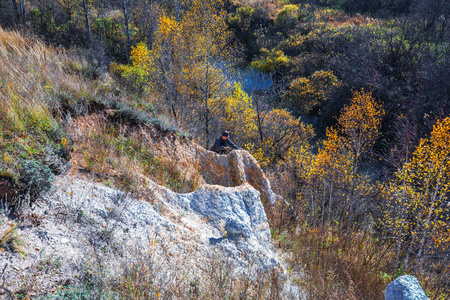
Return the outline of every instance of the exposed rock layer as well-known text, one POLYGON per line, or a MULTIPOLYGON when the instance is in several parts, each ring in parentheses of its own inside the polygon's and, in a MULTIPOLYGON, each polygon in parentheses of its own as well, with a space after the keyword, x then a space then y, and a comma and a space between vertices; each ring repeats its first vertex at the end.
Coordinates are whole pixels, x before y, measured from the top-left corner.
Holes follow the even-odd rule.
MULTIPOLYGON (((152 250, 154 254, 173 258, 173 263, 194 274, 199 272, 199 268, 208 264, 212 253, 228 258, 238 271, 246 269, 250 263, 262 270, 281 267, 276 255, 270 248, 270 230, 258 191, 248 184, 237 187, 223 187, 215 185, 204 185, 193 193, 183 194, 176 194, 165 188, 149 182, 153 189, 154 203, 131 198, 121 192, 107 187, 66 176, 59 179, 53 190, 36 202, 33 208, 25 212, 26 216, 21 225, 16 231, 16 236, 23 241, 21 248, 25 256, 9 251, 0 252, 0 270, 7 264, 6 280, 11 290, 18 289, 21 283, 32 274, 39 274, 34 280, 34 289, 37 294, 51 290, 63 282, 76 282, 77 266, 99 249, 115 249, 105 252, 103 259, 108 266, 111 275, 120 271, 126 261, 130 259, 130 249, 139 249, 139 253, 152 250), (36 267, 44 261, 59 258, 61 267, 49 274, 41 274, 36 267)), ((2 221, 6 221, 4 215, 2 221)))
POLYGON ((146 126, 141 129, 141 135, 146 138, 148 145, 157 156, 176 162, 183 174, 186 174, 187 178, 199 177, 200 184, 204 183, 229 187, 238 186, 247 182, 260 192, 262 200, 273 205, 282 199, 272 191, 270 181, 268 180, 256 159, 248 152, 243 150, 235 150, 227 155, 220 155, 214 152, 207 150, 193 142, 184 138, 180 138, 175 135, 161 133, 150 126, 146 126))

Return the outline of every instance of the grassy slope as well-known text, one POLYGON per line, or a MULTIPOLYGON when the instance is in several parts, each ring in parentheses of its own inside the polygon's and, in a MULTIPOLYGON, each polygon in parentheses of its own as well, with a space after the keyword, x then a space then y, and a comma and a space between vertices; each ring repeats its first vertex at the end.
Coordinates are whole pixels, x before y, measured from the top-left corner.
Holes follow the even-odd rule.
POLYGON ((14 183, 21 194, 35 194, 46 185, 53 175, 64 171, 67 159, 67 137, 65 131, 65 124, 70 116, 70 112, 76 110, 80 111, 86 108, 90 95, 95 95, 97 90, 100 86, 98 82, 87 80, 84 76, 80 76, 80 72, 87 70, 87 64, 71 59, 65 54, 47 47, 43 43, 15 32, 9 32, 0 28, 0 122, 1 126, 0 141, 0 150, 2 157, 0 161, 0 171, 3 177, 14 183))
POLYGON ((123 95, 107 75, 99 76, 87 62, 69 54, 46 46, 35 38, 23 36, 17 32, 9 32, 0 28, 0 164, 1 182, 10 184, 10 189, 0 189, 0 196, 9 198, 9 202, 16 202, 29 196, 34 197, 41 191, 46 189, 54 176, 67 171, 71 154, 73 164, 85 169, 91 176, 130 191, 140 174, 147 176, 158 182, 163 180, 165 185, 179 191, 190 189, 189 182, 184 181, 180 173, 167 162, 163 162, 156 158, 142 144, 139 137, 133 133, 135 126, 149 123, 166 132, 176 131, 159 120, 150 118, 152 114, 145 110, 147 104, 123 95), (81 130, 73 127, 75 120, 95 112, 100 116, 97 123, 85 129, 81 137, 74 133, 81 130), (125 124, 129 127, 123 130, 125 124))
MULTIPOLYGON (((176 190, 182 191, 192 183, 186 182, 172 165, 160 161, 142 145, 139 136, 129 127, 123 126, 123 122, 138 124, 149 122, 151 114, 144 110, 145 105, 121 96, 111 80, 99 78, 86 62, 71 56, 65 52, 46 47, 43 43, 15 32, 8 32, 0 29, 0 174, 14 182, 14 188, 23 195, 28 195, 34 191, 30 189, 30 182, 34 182, 32 187, 39 192, 51 178, 48 172, 57 174, 65 171, 71 154, 74 161, 87 171, 89 176, 127 190, 131 190, 139 175, 145 175, 176 190), (73 125, 93 111, 100 117, 81 138, 75 138, 73 125), (121 119, 119 123, 110 122, 106 110, 114 110, 113 114, 121 119)), ((309 235, 299 236, 278 234, 277 241, 293 253, 293 269, 309 270, 308 279, 299 284, 313 296, 338 299, 361 297, 355 290, 362 291, 375 297, 381 297, 384 288, 391 279, 385 280, 378 274, 372 272, 371 264, 360 263, 368 258, 378 266, 380 260, 385 260, 383 251, 379 253, 365 236, 359 237, 349 234, 332 232, 326 228, 309 235), (344 256, 342 249, 360 249, 360 251, 344 251, 344 256), (353 282, 351 278, 357 278, 358 282, 353 282)), ((165 126, 159 123, 161 129, 165 126)))

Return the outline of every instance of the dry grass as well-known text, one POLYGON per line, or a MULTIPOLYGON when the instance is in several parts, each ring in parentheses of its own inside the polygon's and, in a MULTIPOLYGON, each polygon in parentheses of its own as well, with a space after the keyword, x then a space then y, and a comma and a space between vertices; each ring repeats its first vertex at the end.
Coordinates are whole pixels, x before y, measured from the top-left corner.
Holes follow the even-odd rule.
MULTIPOLYGON (((198 300, 243 299, 300 299, 300 295, 296 294, 288 295, 282 295, 283 280, 277 270, 260 270, 251 265, 245 270, 240 269, 229 261, 224 255, 219 252, 210 253, 210 257, 204 261, 200 265, 192 266, 189 257, 180 258, 175 262, 173 257, 169 257, 166 253, 158 251, 156 247, 144 252, 129 249, 133 254, 121 268, 122 272, 114 276, 109 275, 102 266, 105 263, 97 258, 91 261, 85 268, 89 270, 82 281, 81 289, 92 288, 85 294, 112 295, 114 299, 193 299, 198 300)), ((58 299, 71 299, 62 297, 58 299)))
POLYGON ((22 247, 23 243, 22 237, 17 233, 18 224, 14 222, 2 223, 0 220, 0 252, 5 251, 16 252, 21 253, 25 258, 25 253, 22 247))
POLYGON ((389 265, 392 253, 389 245, 380 246, 369 234, 362 232, 345 232, 341 229, 329 227, 312 228, 304 227, 298 227, 295 231, 291 232, 286 231, 280 235, 276 236, 279 245, 292 252, 293 258, 291 262, 293 268, 307 273, 301 284, 311 299, 383 299, 384 290, 392 278, 383 272, 389 265))
POLYGON ((64 52, 59 52, 46 46, 41 42, 33 38, 26 37, 16 32, 6 31, 0 28, 0 119, 4 132, 14 134, 25 134, 31 130, 40 131, 49 131, 58 127, 58 118, 64 117, 58 95, 66 93, 74 95, 94 95, 98 86, 97 82, 90 81, 77 74, 68 74, 67 65, 77 63, 64 52))
POLYGON ((329 26, 336 28, 345 27, 358 26, 381 25, 382 21, 358 14, 354 16, 351 16, 345 13, 344 11, 335 9, 327 8, 315 9, 315 21, 319 23, 325 23, 329 26))
MULTIPOLYGON (((45 159, 49 151, 66 159, 72 147, 75 151, 75 161, 79 162, 95 178, 110 182, 126 191, 140 192, 141 176, 146 176, 161 184, 178 192, 187 192, 193 189, 192 183, 186 181, 174 164, 158 157, 154 157, 144 145, 143 140, 135 133, 130 134, 130 127, 126 129, 120 125, 114 126, 104 120, 90 127, 81 128, 82 134, 72 140, 66 131, 72 129, 74 120, 100 109, 116 105, 125 117, 137 117, 139 122, 146 122, 147 115, 141 120, 144 113, 133 109, 130 105, 138 106, 143 103, 132 103, 131 100, 117 95, 114 85, 106 76, 104 80, 94 75, 90 66, 83 59, 72 57, 67 51, 50 48, 34 38, 17 33, 0 29, 0 172, 16 183, 20 182, 21 168, 25 161, 37 161, 49 165, 45 159)), ((124 120, 115 120, 119 123, 124 120)))
POLYGON ((102 115, 87 117, 84 122, 78 122, 73 129, 77 131, 71 133, 74 146, 73 164, 84 169, 98 179, 111 183, 125 191, 131 192, 137 196, 143 196, 146 192, 143 178, 148 178, 159 184, 167 187, 175 192, 184 193, 193 191, 196 187, 196 180, 187 180, 175 163, 162 157, 155 156, 137 129, 127 125, 113 124, 102 115))
POLYGON ((16 191, 27 192, 26 182, 21 181, 21 169, 26 162, 38 162, 51 167, 53 172, 57 175, 64 168, 54 169, 56 163, 60 165, 66 163, 71 142, 67 140, 66 128, 71 122, 72 118, 88 113, 90 107, 111 96, 112 86, 108 80, 94 79, 90 75, 90 66, 83 60, 72 56, 63 50, 57 50, 46 46, 40 41, 33 37, 26 36, 14 31, 6 31, 0 27, 0 174, 12 182, 16 191), (48 161, 51 156, 53 161, 48 161))
POLYGON ((24 134, 29 129, 34 128, 39 129, 41 128, 50 129, 57 126, 56 120, 52 118, 45 96, 44 86, 40 83, 41 79, 53 56, 44 45, 30 40, 23 37, 16 32, 6 32, 0 28, 0 72, 1 76, 0 103, 0 118, 3 132, 10 132, 18 134, 24 134))

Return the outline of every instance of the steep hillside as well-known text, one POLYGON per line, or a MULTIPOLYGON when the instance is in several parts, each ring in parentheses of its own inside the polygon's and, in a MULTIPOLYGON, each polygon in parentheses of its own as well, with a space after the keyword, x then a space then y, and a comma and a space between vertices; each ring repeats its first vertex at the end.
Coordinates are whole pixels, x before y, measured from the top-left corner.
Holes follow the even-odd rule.
POLYGON ((226 156, 208 151, 145 111, 134 108, 140 105, 116 90, 111 80, 105 75, 96 74, 86 63, 35 41, 0 29, 0 52, 3 86, 0 96, 2 128, 0 144, 2 178, 0 224, 0 295, 6 299, 42 298, 83 299, 95 297, 101 299, 223 299, 228 297, 300 299, 303 294, 291 284, 279 257, 271 244, 271 232, 261 199, 271 208, 282 199, 273 192, 269 182, 256 160, 246 150, 234 151, 226 156))
POLYGON ((18 217, 3 214, 0 223, 3 234, 0 258, 4 282, 2 289, 13 296, 22 293, 31 297, 44 296, 54 293, 64 296, 77 290, 89 296, 101 292, 121 298, 136 292, 151 298, 184 298, 188 295, 197 299, 233 297, 243 293, 249 296, 282 297, 286 299, 300 299, 303 295, 287 281, 285 270, 270 243, 271 233, 261 198, 274 206, 280 197, 274 194, 267 179, 256 160, 246 151, 234 151, 226 156, 207 151, 188 139, 169 133, 164 133, 149 124, 136 127, 123 123, 120 129, 143 142, 142 146, 146 148, 166 166, 170 163, 188 181, 195 181, 195 191, 181 194, 159 185, 135 168, 133 176, 138 186, 132 191, 143 196, 138 199, 100 184, 87 181, 95 175, 106 178, 121 177, 121 169, 109 169, 102 173, 87 170, 84 147, 88 133, 99 126, 114 127, 113 117, 117 113, 110 110, 77 118, 67 129, 74 146, 69 175, 60 175, 50 190, 39 198, 30 209, 24 208, 18 217), (135 283, 137 275, 142 286, 131 288, 126 284, 135 283), (220 286, 221 290, 209 290, 220 286))

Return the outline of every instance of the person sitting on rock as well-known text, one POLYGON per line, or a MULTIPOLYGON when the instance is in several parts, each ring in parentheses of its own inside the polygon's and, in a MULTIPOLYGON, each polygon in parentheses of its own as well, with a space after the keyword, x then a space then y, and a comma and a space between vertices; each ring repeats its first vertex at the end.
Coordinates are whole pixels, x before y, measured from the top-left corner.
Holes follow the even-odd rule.
POLYGON ((231 151, 231 148, 236 149, 240 149, 227 137, 229 137, 229 133, 228 131, 224 131, 221 136, 217 137, 214 144, 210 150, 215 152, 219 154, 226 154, 231 151))

